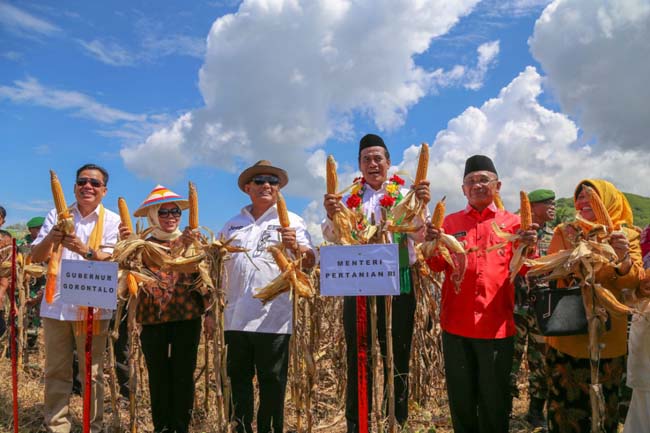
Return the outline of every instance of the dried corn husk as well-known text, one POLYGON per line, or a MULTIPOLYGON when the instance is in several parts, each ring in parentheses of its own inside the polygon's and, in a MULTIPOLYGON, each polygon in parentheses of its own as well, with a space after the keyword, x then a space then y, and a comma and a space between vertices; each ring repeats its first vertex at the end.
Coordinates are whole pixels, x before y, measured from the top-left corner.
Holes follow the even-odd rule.
POLYGON ((271 245, 269 249, 282 273, 266 286, 255 290, 254 298, 260 299, 264 303, 268 302, 281 294, 291 290, 294 296, 310 298, 314 296, 315 291, 308 276, 300 270, 300 259, 293 261, 289 261, 281 249, 271 245))

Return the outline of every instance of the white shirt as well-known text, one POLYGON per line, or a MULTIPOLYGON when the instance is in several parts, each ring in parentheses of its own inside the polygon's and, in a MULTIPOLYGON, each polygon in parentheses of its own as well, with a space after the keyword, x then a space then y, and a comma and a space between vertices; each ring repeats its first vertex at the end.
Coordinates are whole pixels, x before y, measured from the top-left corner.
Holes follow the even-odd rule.
MULTIPOLYGON (((390 181, 385 181, 379 190, 375 190, 366 183, 362 201, 362 211, 369 223, 374 215, 374 220, 378 225, 382 220, 382 216, 380 200, 386 193, 385 187, 390 184, 390 181)), ((424 241, 425 233, 425 226, 419 217, 416 217, 411 224, 422 225, 422 227, 418 232, 412 233, 408 233, 407 245, 409 254, 409 265, 415 264, 416 259, 416 255, 414 251, 415 242, 420 242, 424 241)), ((334 233, 332 221, 327 216, 322 223, 321 227, 324 239, 330 241, 334 240, 334 233)), ((399 188, 403 198, 410 190, 406 188, 399 188)), ((349 195, 343 197, 341 204, 344 206, 349 195)))
MULTIPOLYGON (((281 334, 292 334, 292 304, 288 293, 283 293, 271 301, 264 304, 253 296, 257 291, 267 285, 281 273, 267 247, 281 244, 280 229, 276 205, 270 208, 256 220, 250 212, 250 205, 241 209, 241 213, 229 220, 220 231, 220 235, 227 239, 235 237, 232 245, 248 248, 248 256, 244 253, 233 253, 229 259, 225 261, 226 282, 225 330, 229 330, 281 334)), ((302 218, 289 211, 290 228, 296 228, 296 238, 298 245, 312 247, 312 241, 302 218)))
MULTIPOLYGON (((44 295, 41 304, 40 313, 41 317, 67 321, 74 321, 79 320, 79 306, 62 302, 59 288, 60 278, 60 273, 57 277, 55 295, 52 303, 47 303, 44 295)), ((74 220, 75 234, 82 242, 87 243, 98 219, 99 213, 99 207, 84 218, 80 214, 76 202, 70 207, 74 220)), ((120 219, 119 215, 105 208, 104 218, 103 235, 101 243, 104 247, 101 251, 111 253, 118 239, 120 219)), ((48 214, 38 235, 32 245, 36 245, 42 242, 45 237, 57 223, 57 214, 56 209, 52 209, 48 214)), ((61 259, 78 260, 85 260, 82 256, 63 247, 61 259)), ((94 317, 100 320, 111 318, 112 310, 98 309, 94 317)))

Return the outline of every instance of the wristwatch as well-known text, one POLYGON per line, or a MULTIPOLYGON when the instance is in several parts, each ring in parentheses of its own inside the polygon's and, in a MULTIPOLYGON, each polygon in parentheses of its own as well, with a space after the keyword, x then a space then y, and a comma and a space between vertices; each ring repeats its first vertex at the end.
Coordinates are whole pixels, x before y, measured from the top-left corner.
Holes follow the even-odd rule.
POLYGON ((85 255, 84 253, 84 258, 88 260, 92 260, 95 254, 95 251, 91 248, 89 248, 87 253, 86 251, 85 255))

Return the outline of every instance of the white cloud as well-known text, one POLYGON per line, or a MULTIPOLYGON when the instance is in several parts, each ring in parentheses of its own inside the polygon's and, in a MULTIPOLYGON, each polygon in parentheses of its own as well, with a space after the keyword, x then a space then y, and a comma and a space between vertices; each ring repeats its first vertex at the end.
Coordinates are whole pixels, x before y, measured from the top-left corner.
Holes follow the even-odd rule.
POLYGON ((473 90, 477 90, 482 87, 487 71, 495 62, 500 50, 500 45, 498 40, 487 42, 479 46, 477 50, 478 54, 478 59, 476 68, 468 73, 466 78, 467 82, 463 85, 467 88, 473 90))
POLYGON ((556 1, 547 7, 536 23, 534 33, 529 42, 534 57, 539 61, 548 77, 548 83, 564 111, 578 121, 588 140, 595 139, 597 148, 648 149, 648 102, 650 98, 650 88, 647 83, 650 72, 650 3, 646 0, 567 0, 556 1))
POLYGON ((114 66, 130 66, 134 64, 135 60, 132 54, 125 48, 114 42, 103 42, 97 39, 90 41, 77 40, 78 42, 84 49, 90 55, 103 63, 114 66))
MULTIPOLYGON (((139 145, 124 150, 122 154, 129 156, 128 165, 139 169, 144 175, 155 176, 160 170, 143 171, 140 161, 151 160, 155 145, 194 155, 192 160, 229 170, 255 159, 266 158, 287 168, 298 182, 289 183, 290 192, 309 195, 318 183, 304 165, 310 153, 328 139, 350 133, 350 119, 357 114, 365 116, 383 130, 395 129, 403 124, 408 110, 437 85, 435 73, 427 71, 415 64, 413 57, 426 51, 432 39, 446 33, 460 18, 471 11, 477 0, 372 0, 358 1, 334 0, 315 2, 253 0, 242 2, 237 13, 222 16, 214 22, 207 41, 206 59, 199 75, 199 85, 206 107, 191 112, 191 121, 162 130, 139 145)), ((177 164, 178 171, 187 167, 177 164)))
POLYGON ((146 122, 146 115, 135 114, 112 108, 98 102, 89 96, 76 91, 59 90, 42 86, 39 81, 33 78, 28 78, 24 80, 15 80, 12 86, 0 86, 0 100, 7 99, 15 103, 36 105, 59 110, 71 110, 76 115, 109 124, 122 121, 133 122, 146 122))
POLYGON ((4 2, 0 2, 0 21, 5 27, 9 31, 19 36, 25 37, 46 36, 50 36, 61 31, 59 27, 43 19, 37 17, 23 10, 4 2))
MULTIPOLYGON (((542 91, 542 78, 533 67, 528 67, 494 98, 487 101, 479 108, 470 106, 461 114, 449 122, 446 129, 438 133, 432 145, 429 176, 432 186, 432 201, 436 201, 446 194, 449 212, 465 207, 466 201, 460 191, 465 159, 473 154, 484 154, 493 158, 503 184, 502 191, 506 207, 514 210, 518 208, 518 190, 529 190, 543 187, 553 189, 561 196, 571 196, 575 185, 583 178, 595 177, 609 179, 624 191, 647 194, 647 189, 638 179, 638 173, 645 172, 650 164, 650 156, 645 153, 634 151, 607 150, 601 151, 577 142, 578 128, 567 116, 544 107, 537 101, 542 91)), ((405 150, 399 169, 414 173, 417 162, 419 146, 414 145, 405 150)))

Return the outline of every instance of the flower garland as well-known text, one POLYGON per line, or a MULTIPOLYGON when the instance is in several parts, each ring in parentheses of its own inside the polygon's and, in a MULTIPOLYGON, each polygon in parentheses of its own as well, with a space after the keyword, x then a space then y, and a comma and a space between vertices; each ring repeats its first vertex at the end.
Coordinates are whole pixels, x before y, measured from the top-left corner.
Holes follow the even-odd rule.
MULTIPOLYGON (((382 207, 388 210, 394 206, 400 195, 400 186, 404 186, 405 180, 394 174, 389 180, 389 184, 385 188, 386 192, 379 202, 382 207)), ((366 188, 366 180, 362 177, 358 177, 353 180, 353 185, 350 196, 346 199, 346 206, 349 208, 361 213, 361 208, 363 196, 366 188)))

